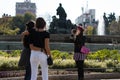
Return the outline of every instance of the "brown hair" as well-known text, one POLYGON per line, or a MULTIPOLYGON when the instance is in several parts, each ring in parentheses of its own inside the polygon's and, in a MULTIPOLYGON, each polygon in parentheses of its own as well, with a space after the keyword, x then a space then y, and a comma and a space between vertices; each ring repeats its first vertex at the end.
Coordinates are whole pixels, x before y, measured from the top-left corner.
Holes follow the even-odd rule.
POLYGON ((37 17, 36 24, 36 28, 41 29, 43 29, 46 25, 46 24, 45 20, 41 17, 39 17, 38 19, 37 17))

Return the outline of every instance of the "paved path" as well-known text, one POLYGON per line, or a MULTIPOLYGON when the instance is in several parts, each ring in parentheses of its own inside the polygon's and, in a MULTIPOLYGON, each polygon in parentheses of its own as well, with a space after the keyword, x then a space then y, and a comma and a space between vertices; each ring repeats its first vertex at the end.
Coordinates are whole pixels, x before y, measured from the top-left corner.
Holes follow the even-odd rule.
MULTIPOLYGON (((85 80, 120 80, 120 73, 85 73, 85 80)), ((65 74, 61 75, 49 75, 49 80, 76 80, 77 78, 77 74, 65 74)), ((20 76, 22 77, 14 77, 4 78, 0 78, 0 80, 23 80, 24 76, 20 76)), ((41 76, 38 76, 38 80, 41 80, 41 76)))
POLYGON ((120 80, 120 79, 98 79, 101 80, 120 80))

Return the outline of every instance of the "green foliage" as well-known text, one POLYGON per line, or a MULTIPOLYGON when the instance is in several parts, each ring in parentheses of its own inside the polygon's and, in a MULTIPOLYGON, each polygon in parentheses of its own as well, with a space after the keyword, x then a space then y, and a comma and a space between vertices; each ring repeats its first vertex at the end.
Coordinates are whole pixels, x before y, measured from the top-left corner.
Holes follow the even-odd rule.
POLYGON ((20 56, 21 52, 21 50, 15 50, 11 52, 11 57, 16 57, 20 56))
POLYGON ((72 56, 74 55, 67 53, 69 52, 62 52, 58 50, 52 50, 51 52, 53 59, 72 59, 72 56))
POLYGON ((12 51, 0 51, 0 56, 7 57, 16 57, 20 56, 21 50, 14 50, 12 51))
POLYGON ((11 26, 11 24, 12 18, 2 18, 4 19, 0 19, 0 24, 1 22, 0 27, 0 33, 4 35, 16 35, 18 33, 19 29, 20 28, 14 28, 14 30, 11 26))
POLYGON ((18 66, 18 62, 16 61, 9 61, 7 62, 3 62, 5 63, 1 64, 0 71, 6 70, 10 70, 8 71, 13 70, 14 70, 18 69, 17 64, 18 66))
POLYGON ((88 26, 85 30, 85 34, 89 35, 93 35, 93 31, 94 27, 92 26, 88 26))
POLYGON ((20 32, 21 32, 25 29, 24 24, 24 17, 22 15, 18 15, 14 17, 13 17, 11 22, 11 26, 14 28, 20 28, 20 32))
POLYGON ((28 21, 32 20, 35 20, 35 16, 31 13, 28 12, 24 14, 24 21, 25 25, 28 21))
POLYGON ((114 50, 102 49, 104 50, 100 50, 93 53, 90 53, 87 57, 87 59, 96 59, 100 61, 102 61, 110 59, 120 61, 120 55, 118 50, 114 50))
POLYGON ((120 21, 112 21, 110 25, 109 31, 110 29, 110 35, 120 35, 120 21))
MULTIPOLYGON (((105 12, 103 16, 105 26, 105 30, 106 34, 115 35, 119 35, 120 33, 120 20, 118 20, 116 19, 115 14, 114 12, 109 14, 108 13, 108 17, 105 12)), ((120 19, 120 17, 118 18, 120 19)))
MULTIPOLYGON (((120 66, 120 55, 118 50, 114 50, 102 49, 104 50, 95 51, 97 52, 92 52, 89 54, 88 55, 86 60, 85 61, 85 68, 112 68, 116 69, 114 71, 120 71, 120 70, 116 68, 119 68, 120 66)), ((22 50, 16 50, 8 52, 2 51, 0 51, 0 70, 13 70, 24 69, 22 68, 18 68, 18 63, 21 51, 22 50)), ((62 52, 58 50, 52 50, 51 53, 54 61, 52 62, 55 63, 51 66, 50 67, 50 68, 57 69, 71 68, 75 68, 76 67, 75 65, 75 61, 72 59, 73 55, 74 54, 70 54, 66 52, 62 52)))
POLYGON ((11 57, 1 57, 0 55, 0 71, 1 71, 5 70, 3 71, 10 70, 18 70, 18 65, 17 67, 18 63, 18 59, 20 58, 16 57, 15 58, 11 57))
POLYGON ((9 54, 8 53, 4 51, 0 51, 0 56, 7 57, 9 57, 9 54))
POLYGON ((85 60, 85 65, 84 63, 85 67, 90 68, 106 68, 107 67, 105 62, 100 62, 96 60, 85 60))
POLYGON ((14 30, 9 29, 5 28, 6 29, 2 32, 6 35, 17 35, 17 33, 18 33, 20 29, 18 28, 17 28, 14 30))
POLYGON ((16 27, 20 27, 24 25, 23 22, 24 24, 24 17, 22 15, 18 15, 12 18, 12 23, 11 21, 13 28, 16 27))
POLYGON ((25 13, 24 15, 18 15, 14 17, 5 17, 0 19, 0 34, 9 35, 17 35, 19 33, 23 32, 25 29, 25 25, 28 21, 33 20, 35 20, 35 16, 33 14, 29 13, 25 13))
POLYGON ((110 60, 107 60, 106 63, 107 67, 110 67, 108 68, 113 67, 114 67, 115 63, 114 65, 114 61, 110 60))
POLYGON ((51 67, 55 69, 59 69, 70 68, 74 68, 75 67, 75 63, 74 60, 68 59, 64 60, 60 59, 56 59, 55 58, 54 63, 51 67))

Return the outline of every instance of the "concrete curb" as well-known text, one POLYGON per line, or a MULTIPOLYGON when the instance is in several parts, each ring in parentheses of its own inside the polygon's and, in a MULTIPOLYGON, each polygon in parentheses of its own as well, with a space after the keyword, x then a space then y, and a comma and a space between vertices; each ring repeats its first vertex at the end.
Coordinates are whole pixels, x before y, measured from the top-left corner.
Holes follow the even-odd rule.
MULTIPOLYGON (((120 80, 120 73, 85 73, 85 80, 95 80, 98 79, 96 80, 101 79, 116 79, 120 80)), ((77 80, 77 74, 65 74, 63 75, 49 75, 49 80, 77 80)), ((23 80, 24 78, 24 76, 20 76, 22 77, 14 77, 4 78, 0 78, 0 80, 23 80)), ((40 75, 39 77, 38 75, 38 80, 42 80, 40 75)))

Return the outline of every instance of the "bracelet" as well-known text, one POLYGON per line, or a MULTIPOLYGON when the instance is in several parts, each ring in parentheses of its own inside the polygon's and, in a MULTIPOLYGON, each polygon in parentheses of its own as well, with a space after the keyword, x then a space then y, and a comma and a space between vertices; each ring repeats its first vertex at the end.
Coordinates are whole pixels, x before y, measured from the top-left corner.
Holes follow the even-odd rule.
POLYGON ((50 57, 50 55, 46 55, 49 57, 50 57))

